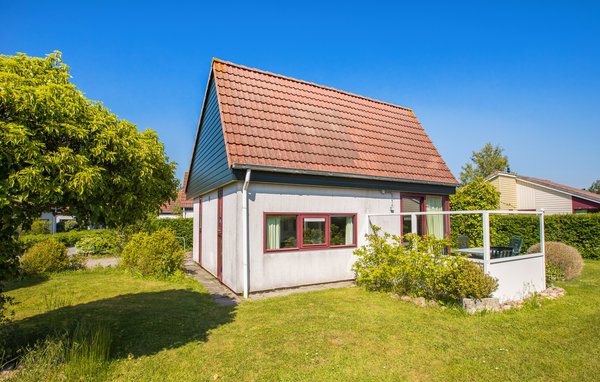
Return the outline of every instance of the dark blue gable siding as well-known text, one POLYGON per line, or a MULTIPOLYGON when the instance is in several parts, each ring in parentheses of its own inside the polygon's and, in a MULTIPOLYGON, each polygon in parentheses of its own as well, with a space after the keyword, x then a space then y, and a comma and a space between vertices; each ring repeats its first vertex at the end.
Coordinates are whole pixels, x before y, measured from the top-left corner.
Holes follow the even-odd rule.
POLYGON ((193 160, 190 169, 187 188, 186 192, 189 197, 196 197, 206 192, 230 181, 234 179, 233 171, 229 168, 227 158, 224 138, 219 110, 215 83, 212 76, 209 85, 209 89, 200 124, 200 132, 194 149, 193 160))

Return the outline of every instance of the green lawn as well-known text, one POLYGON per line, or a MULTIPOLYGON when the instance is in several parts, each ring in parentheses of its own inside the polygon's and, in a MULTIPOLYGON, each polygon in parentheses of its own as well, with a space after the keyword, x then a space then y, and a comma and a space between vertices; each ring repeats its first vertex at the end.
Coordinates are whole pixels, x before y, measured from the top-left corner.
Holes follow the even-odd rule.
POLYGON ((245 302, 234 309, 217 306, 202 288, 193 281, 171 283, 137 279, 117 271, 98 271, 72 272, 11 284, 10 294, 18 303, 15 307, 15 320, 25 333, 40 335, 51 328, 67 326, 75 319, 87 318, 103 322, 111 328, 113 336, 112 357, 107 369, 96 378, 111 380, 214 380, 244 381, 249 380, 483 380, 597 380, 600 372, 600 261, 587 261, 583 274, 571 282, 562 284, 568 295, 560 300, 543 302, 542 307, 497 314, 467 316, 458 311, 423 308, 391 298, 387 294, 369 293, 357 288, 329 290, 258 301, 245 302), (126 358, 129 352, 135 356, 131 361, 126 358))

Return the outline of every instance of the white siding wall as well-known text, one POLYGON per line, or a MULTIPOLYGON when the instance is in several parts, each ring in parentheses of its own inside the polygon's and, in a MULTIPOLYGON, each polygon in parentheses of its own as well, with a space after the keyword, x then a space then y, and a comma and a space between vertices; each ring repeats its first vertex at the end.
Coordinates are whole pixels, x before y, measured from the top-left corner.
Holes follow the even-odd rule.
POLYGON ((499 286, 497 290, 493 293, 493 297, 499 298, 501 302, 522 299, 535 292, 540 292, 546 288, 545 281, 545 272, 544 257, 541 253, 537 255, 518 256, 492 260, 488 273, 492 276, 498 278, 499 286))
POLYGON ((192 257, 195 262, 199 262, 199 225, 198 220, 200 217, 200 199, 196 198, 193 202, 193 217, 194 221, 193 228, 193 253, 192 257))
MULTIPOLYGON (((231 287, 238 284, 241 276, 241 262, 239 256, 242 247, 237 243, 238 227, 242 225, 238 221, 238 183, 233 183, 223 187, 223 271, 223 283, 231 287)), ((217 248, 218 244, 217 237, 218 191, 216 190, 202 196, 202 261, 201 266, 217 278, 217 248)), ((197 198, 194 202, 194 260, 198 261, 198 252, 199 224, 198 220, 200 216, 199 202, 197 198)))
POLYGON ((529 183, 517 180, 517 203, 519 209, 534 209, 539 210, 543 208, 548 215, 557 214, 565 214, 572 213, 572 201, 570 196, 565 194, 529 183))
MULTIPOLYGON (((379 190, 363 190, 287 185, 281 185, 250 183, 249 192, 249 239, 250 261, 250 291, 256 291, 352 279, 354 275, 350 268, 356 260, 353 254, 354 248, 347 248, 320 250, 279 252, 264 253, 264 212, 330 213, 357 213, 357 237, 359 246, 364 243, 364 236, 368 228, 366 213, 389 213, 393 203, 396 213, 399 207, 399 196, 398 192, 382 194, 379 190)), ((241 273, 238 282, 232 287, 237 293, 243 290, 241 273)), ((241 243, 241 229, 237 241, 241 243)), ((238 267, 241 271, 241 255, 238 267)))
POLYGON ((203 268, 204 268, 215 276, 217 275, 217 224, 218 202, 218 196, 217 191, 215 191, 202 196, 202 217, 203 221, 202 234, 202 249, 201 253, 202 259, 201 263, 203 268))
MULTIPOLYGON (((223 283, 228 286, 239 286, 240 293, 243 287, 242 274, 241 251, 241 220, 238 219, 238 215, 241 215, 241 199, 239 204, 238 202, 239 198, 238 193, 241 183, 233 183, 223 188, 223 283)), ((217 238, 215 232, 215 236, 208 237, 207 240, 213 240, 216 247, 217 238)), ((207 222, 207 225, 217 225, 216 214, 214 223, 207 222)))

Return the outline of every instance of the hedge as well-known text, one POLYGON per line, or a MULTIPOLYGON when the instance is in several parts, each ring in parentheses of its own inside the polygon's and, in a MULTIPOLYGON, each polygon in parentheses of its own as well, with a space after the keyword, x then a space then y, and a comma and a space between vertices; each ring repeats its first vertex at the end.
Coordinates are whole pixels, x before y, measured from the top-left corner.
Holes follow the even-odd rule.
MULTIPOLYGON (((175 219, 155 219, 153 226, 156 227, 156 230, 164 228, 168 228, 172 230, 175 234, 175 236, 185 238, 186 251, 191 251, 193 244, 193 218, 177 218, 175 219)), ((183 249, 183 242, 182 247, 183 249)))
POLYGON ((51 238, 63 243, 67 247, 73 247, 80 239, 89 237, 107 235, 111 231, 102 229, 97 230, 74 231, 52 234, 24 235, 19 238, 22 250, 24 251, 30 248, 34 245, 41 242, 51 239, 51 238))
MULTIPOLYGON (((545 216, 545 240, 561 242, 574 247, 578 249, 584 258, 600 259, 600 213, 594 214, 583 214, 553 215, 545 216)), ((492 245, 507 245, 511 237, 519 237, 523 238, 522 254, 532 245, 539 243, 539 217, 529 215, 490 215, 490 232, 492 245)), ((457 216, 452 218, 452 231, 451 236, 454 242, 459 235, 465 235, 470 238, 472 246, 481 246, 481 217, 474 216, 470 217, 457 216)))

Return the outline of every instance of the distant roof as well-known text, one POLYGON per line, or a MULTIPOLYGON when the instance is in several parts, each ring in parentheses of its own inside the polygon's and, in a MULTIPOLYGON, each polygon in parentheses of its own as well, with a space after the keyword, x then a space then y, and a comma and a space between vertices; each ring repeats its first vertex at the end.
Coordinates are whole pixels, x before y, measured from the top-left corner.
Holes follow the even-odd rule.
POLYGON ((552 189, 561 192, 565 193, 584 199, 590 200, 595 202, 600 203, 600 194, 596 194, 588 191, 582 190, 567 186, 552 182, 552 181, 525 176, 513 173, 500 172, 496 172, 496 173, 486 178, 486 180, 490 180, 500 175, 509 176, 515 177, 515 178, 552 189))
POLYGON ((176 199, 170 201, 161 207, 161 213, 172 213, 173 208, 178 204, 182 208, 193 208, 193 200, 188 200, 184 190, 186 189, 188 178, 188 173, 186 170, 184 177, 183 188, 179 191, 176 199))
POLYGON ((229 166, 233 168, 254 168, 274 171, 303 170, 327 174, 383 178, 454 185, 458 183, 418 120, 410 109, 356 95, 319 85, 214 59, 212 70, 216 85, 229 166))

